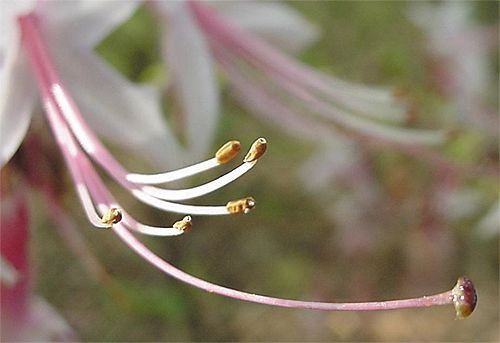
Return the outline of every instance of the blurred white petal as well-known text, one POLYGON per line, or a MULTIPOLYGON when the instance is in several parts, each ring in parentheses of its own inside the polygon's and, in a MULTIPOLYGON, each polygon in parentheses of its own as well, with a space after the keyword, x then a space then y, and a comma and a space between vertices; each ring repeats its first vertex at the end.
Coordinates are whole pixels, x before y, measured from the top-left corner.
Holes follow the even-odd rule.
POLYGON ((474 215, 481 207, 483 198, 480 191, 468 188, 462 189, 449 189, 445 188, 436 192, 436 210, 442 215, 451 220, 460 220, 474 215))
POLYGON ((359 156, 356 150, 356 145, 351 141, 346 139, 338 133, 339 136, 331 136, 325 139, 320 150, 312 155, 302 166, 300 170, 300 174, 305 188, 312 193, 318 192, 324 190, 324 187, 329 187, 333 182, 353 168, 354 165, 359 162, 359 156))
POLYGON ((198 28, 185 4, 180 3, 175 6, 169 6, 169 14, 166 28, 166 41, 163 47, 163 56, 167 61, 171 79, 171 84, 179 97, 183 111, 187 142, 190 158, 197 159, 201 157, 211 145, 218 119, 219 106, 218 89, 214 73, 213 61, 204 37, 198 28))
POLYGON ((297 52, 306 47, 316 40, 319 34, 319 30, 313 25, 303 18, 301 14, 286 4, 274 2, 242 1, 233 1, 229 2, 221 1, 212 1, 211 4, 217 8, 221 14, 244 29, 251 31, 260 36, 273 45, 275 45, 288 52, 297 52))
POLYGON ((500 201, 497 201, 490 209, 487 213, 482 219, 479 224, 478 227, 480 233, 483 237, 488 238, 498 235, 500 232, 500 201))
POLYGON ((4 258, 0 255, 0 282, 1 284, 6 286, 7 287, 11 287, 15 285, 19 279, 19 274, 13 266, 4 258))
POLYGON ((160 107, 159 94, 155 89, 149 87, 136 85, 126 79, 100 58, 90 51, 79 50, 52 45, 52 51, 58 69, 62 75, 63 81, 76 101, 83 115, 95 131, 102 137, 124 148, 129 149, 158 167, 174 166, 182 160, 182 152, 173 134, 165 121, 160 107))
POLYGON ((19 0, 17 1, 0 1, 0 26, 1 30, 0 41, 0 65, 3 69, 3 63, 6 56, 6 51, 12 47, 11 45, 13 41, 18 39, 18 34, 16 18, 20 15, 28 12, 33 9, 36 1, 24 0, 19 0))
POLYGON ((115 1, 48 1, 37 7, 37 14, 44 18, 42 22, 44 33, 52 38, 61 42, 69 43, 75 46, 92 48, 108 35, 115 28, 130 17, 139 5, 139 1, 129 1, 125 0, 115 1))
POLYGON ((429 46, 428 53, 442 61, 442 67, 446 76, 438 83, 444 92, 455 106, 458 119, 465 120, 467 124, 473 124, 487 132, 491 131, 491 126, 495 124, 495 118, 489 118, 484 112, 488 97, 495 96, 493 74, 491 70, 490 59, 493 46, 497 47, 497 35, 490 35, 488 29, 476 23, 473 16, 474 3, 465 1, 448 1, 437 4, 429 3, 417 3, 410 7, 409 17, 424 31, 429 46))
POLYGON ((30 342, 34 341, 41 342, 73 342, 77 340, 76 334, 60 314, 42 298, 37 296, 32 296, 30 300, 28 311, 19 321, 9 317, 2 318, 2 341, 15 341, 30 342))
MULTIPOLYGON (((5 48, 1 52, 6 54, 1 62, 0 77, 0 168, 12 157, 12 155, 16 152, 24 137, 29 126, 32 111, 35 99, 35 80, 30 76, 27 62, 24 57, 20 52, 18 32, 11 27, 4 31, 8 36, 8 40, 5 36, 3 42, 5 48)), ((5 21, 2 25, 6 25, 5 21)))

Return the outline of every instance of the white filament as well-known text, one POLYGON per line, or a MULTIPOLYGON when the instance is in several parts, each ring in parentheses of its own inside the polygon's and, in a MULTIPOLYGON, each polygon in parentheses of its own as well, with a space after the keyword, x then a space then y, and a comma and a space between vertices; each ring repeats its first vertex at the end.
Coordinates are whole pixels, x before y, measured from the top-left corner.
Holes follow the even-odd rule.
MULTIPOLYGON (((125 211, 121 210, 122 214, 122 223, 126 225, 130 229, 145 235, 166 237, 169 236, 176 236, 180 235, 185 232, 173 227, 159 227, 147 225, 138 222, 131 216, 125 211)), ((120 208, 119 204, 113 203, 108 206, 108 205, 101 203, 98 206, 99 210, 103 213, 110 207, 120 208)))
POLYGON ((139 184, 160 184, 182 179, 211 169, 220 165, 217 159, 214 156, 214 158, 183 168, 173 171, 156 174, 146 174, 130 173, 126 175, 126 179, 131 182, 139 184))
POLYGON ((225 215, 230 214, 225 206, 202 206, 188 205, 169 202, 154 197, 138 189, 133 189, 132 193, 135 197, 146 204, 159 209, 171 212, 179 213, 183 214, 202 215, 225 215))
POLYGON ((187 189, 172 190, 154 187, 152 186, 145 186, 141 189, 146 193, 160 199, 173 201, 190 199, 205 195, 225 186, 226 185, 237 179, 247 172, 254 166, 257 161, 253 161, 251 162, 245 162, 230 172, 212 181, 199 186, 187 189))
POLYGON ((77 192, 78 194, 87 216, 92 225, 99 228, 108 228, 111 227, 107 224, 102 223, 101 218, 96 211, 88 190, 87 185, 80 183, 77 186, 77 192))

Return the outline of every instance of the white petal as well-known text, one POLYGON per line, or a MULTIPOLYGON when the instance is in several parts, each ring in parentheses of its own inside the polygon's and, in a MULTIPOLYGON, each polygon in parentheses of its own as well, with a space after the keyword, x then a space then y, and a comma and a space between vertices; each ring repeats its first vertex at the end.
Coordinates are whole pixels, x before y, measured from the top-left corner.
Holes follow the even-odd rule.
POLYGON ((341 135, 340 133, 336 133, 337 136, 331 136, 319 143, 322 145, 318 151, 313 154, 302 166, 299 172, 305 188, 311 193, 320 192, 333 183, 335 184, 336 179, 349 171, 357 163, 359 163, 359 155, 355 144, 341 135))
POLYGON ((134 84, 126 79, 109 65, 90 51, 81 51, 51 42, 51 49, 64 83, 74 98, 83 115, 95 131, 106 139, 122 147, 132 150, 140 156, 159 167, 174 167, 182 163, 184 156, 173 134, 165 122, 160 106, 159 95, 154 89, 134 84))
POLYGON ((37 296, 33 296, 30 306, 29 318, 20 333, 19 341, 36 341, 73 342, 77 340, 77 337, 75 333, 63 317, 50 305, 43 299, 37 296))
POLYGON ((45 35, 66 42, 66 44, 83 47, 93 47, 120 24, 129 18, 133 13, 139 4, 139 1, 85 1, 82 0, 78 1, 49 1, 41 2, 37 8, 37 14, 42 18, 41 22, 45 35))
POLYGON ((24 137, 29 126, 32 111, 35 99, 35 81, 29 73, 30 68, 23 54, 18 53, 20 50, 19 41, 15 35, 12 35, 8 45, 7 54, 5 62, 2 66, 0 77, 0 168, 14 155, 24 137))
POLYGON ((12 0, 10 1, 0 1, 0 26, 1 30, 0 39, 0 66, 2 66, 7 53, 6 52, 13 39, 18 40, 17 17, 30 11, 34 8, 35 1, 27 0, 18 0, 16 1, 12 0))
POLYGON ((488 238, 496 236, 500 233, 500 201, 497 201, 488 211, 484 217, 480 220, 478 227, 480 233, 483 238, 488 238))
POLYGON ((295 10, 286 4, 281 3, 262 1, 264 2, 234 1, 229 2, 221 1, 215 1, 210 4, 212 4, 229 20, 245 29, 257 34, 265 39, 273 45, 277 46, 288 52, 296 52, 306 47, 316 40, 319 34, 319 29, 307 21, 295 10))
POLYGON ((209 52, 207 44, 185 5, 179 3, 176 7, 170 6, 169 19, 166 28, 166 41, 163 47, 163 56, 167 61, 172 83, 180 99, 184 114, 187 143, 191 158, 196 159, 202 157, 211 144, 214 136, 218 118, 219 106, 218 90, 214 73, 214 68, 212 58, 209 52))

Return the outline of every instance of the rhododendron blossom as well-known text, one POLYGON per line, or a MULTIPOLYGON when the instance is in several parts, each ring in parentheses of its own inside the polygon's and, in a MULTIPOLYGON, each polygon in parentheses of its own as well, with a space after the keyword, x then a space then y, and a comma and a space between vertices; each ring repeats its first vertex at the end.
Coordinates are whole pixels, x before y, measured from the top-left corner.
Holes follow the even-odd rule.
MULTIPOLYGON (((229 172, 214 180, 192 188, 168 189, 157 185, 190 177, 232 161, 240 151, 240 142, 232 140, 221 147, 212 158, 172 171, 148 174, 132 172, 123 167, 100 140, 95 131, 99 131, 124 148, 129 147, 144 157, 176 160, 172 164, 185 164, 185 158, 199 155, 209 141, 215 118, 195 117, 201 110, 196 100, 185 97, 188 119, 187 142, 192 152, 186 152, 174 139, 159 111, 159 101, 151 89, 146 90, 125 80, 110 69, 91 50, 111 29, 130 15, 136 6, 135 2, 104 3, 82 2, 68 16, 67 2, 40 2, 31 8, 13 13, 8 22, 13 33, 2 70, 9 84, 3 88, 12 96, 2 96, 1 120, 2 130, 17 133, 9 137, 9 149, 2 149, 2 163, 6 162, 20 143, 26 129, 34 97, 26 98, 17 96, 18 89, 32 89, 36 84, 45 115, 70 174, 78 197, 89 221, 95 228, 111 230, 129 247, 149 263, 170 276, 206 291, 241 300, 283 307, 346 311, 381 310, 454 304, 458 318, 464 318, 472 312, 476 303, 475 290, 470 280, 462 276, 451 290, 434 295, 402 300, 344 303, 314 302, 277 298, 247 293, 207 282, 183 272, 156 255, 137 239, 134 233, 158 236, 176 236, 188 232, 199 215, 235 215, 248 213, 257 204, 251 196, 214 206, 189 205, 183 202, 213 192, 241 177, 256 165, 268 148, 265 138, 256 138, 239 165, 229 172), (184 215, 170 226, 158 227, 138 222, 117 202, 97 172, 96 164, 125 190, 142 203, 158 209, 184 215), (9 102, 21 99, 30 103, 18 107, 25 110, 22 122, 15 119, 17 107, 9 102), (19 79, 20 69, 26 78, 19 79)), ((174 9, 167 5, 167 19, 174 23, 169 51, 178 44, 181 37, 196 37, 196 28, 188 23, 193 19, 205 35, 216 58, 245 98, 256 105, 269 106, 275 114, 290 115, 293 110, 261 93, 257 79, 243 77, 245 68, 256 68, 259 74, 268 73, 285 97, 296 97, 301 106, 314 110, 319 117, 356 134, 401 144, 435 144, 443 141, 443 132, 410 129, 390 126, 380 123, 378 113, 387 113, 383 120, 399 120, 401 111, 386 91, 376 91, 326 78, 290 61, 253 38, 244 30, 230 26, 202 3, 173 3, 174 9), (249 64, 239 69, 239 63, 249 64)), ((184 51, 187 59, 173 62, 172 76, 185 96, 195 79, 180 80, 185 76, 180 72, 192 63, 195 70, 205 70, 205 81, 213 76, 205 68, 209 65, 184 51)), ((16 278, 11 272, 1 279, 16 278)), ((203 39, 190 41, 203 46, 203 39)), ((154 9, 164 3, 151 3, 154 9)), ((209 112, 218 107, 212 103, 209 112)))

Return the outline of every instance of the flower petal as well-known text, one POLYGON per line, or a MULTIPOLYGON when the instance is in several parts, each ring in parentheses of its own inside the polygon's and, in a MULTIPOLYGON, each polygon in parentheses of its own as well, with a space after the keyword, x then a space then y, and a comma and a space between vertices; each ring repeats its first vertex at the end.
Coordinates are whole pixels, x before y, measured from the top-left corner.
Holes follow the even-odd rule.
POLYGON ((27 131, 30 121, 35 99, 35 82, 28 72, 29 68, 23 54, 20 54, 18 33, 11 36, 8 43, 7 55, 1 69, 0 80, 0 168, 8 161, 16 151, 21 143, 27 131))
POLYGON ((288 52, 297 52, 306 47, 316 40, 319 34, 319 29, 307 21, 296 11, 286 4, 273 2, 259 2, 239 1, 223 2, 215 1, 211 3, 229 20, 237 24, 244 29, 248 30, 262 37, 270 43, 279 47, 288 52))
POLYGON ((63 317, 48 303, 42 298, 34 295, 30 300, 30 309, 27 317, 20 321, 6 325, 9 329, 2 333, 2 337, 9 341, 21 341, 28 342, 33 341, 56 342, 73 342, 77 341, 77 337, 75 333, 63 317))
POLYGON ((139 5, 139 1, 83 1, 48 1, 40 3, 37 9, 37 14, 42 18, 41 23, 45 35, 79 47, 87 47, 92 48, 103 39, 115 28, 130 17, 139 5))
POLYGON ((214 136, 218 118, 219 106, 218 90, 214 73, 214 65, 204 37, 198 28, 189 11, 184 4, 178 2, 177 6, 168 5, 164 10, 169 14, 166 29, 166 41, 163 46, 163 56, 171 73, 172 85, 178 94, 185 116, 185 126, 188 149, 192 159, 200 159, 211 144, 214 136))
POLYGON ((164 119, 160 107, 159 94, 152 87, 139 86, 127 80, 104 61, 90 51, 70 48, 51 41, 51 50, 63 80, 73 96, 90 126, 100 135, 119 146, 132 150, 149 162, 159 167, 173 167, 182 163, 183 159, 183 153, 173 134, 164 119))

